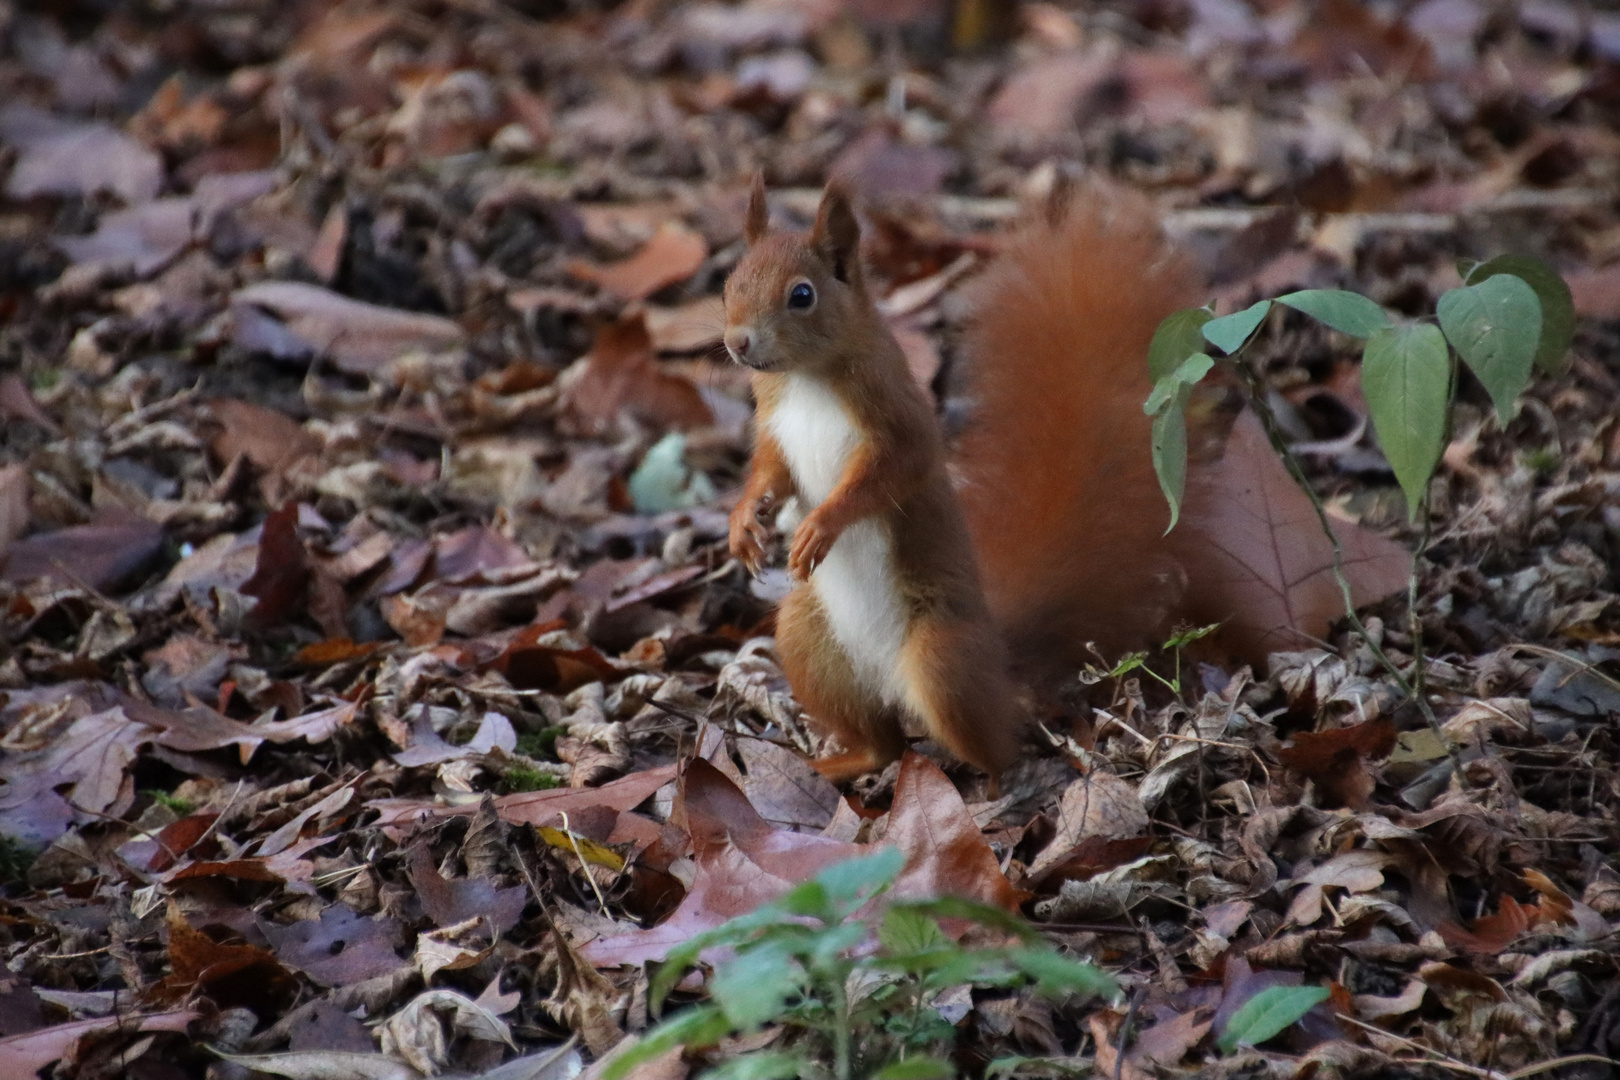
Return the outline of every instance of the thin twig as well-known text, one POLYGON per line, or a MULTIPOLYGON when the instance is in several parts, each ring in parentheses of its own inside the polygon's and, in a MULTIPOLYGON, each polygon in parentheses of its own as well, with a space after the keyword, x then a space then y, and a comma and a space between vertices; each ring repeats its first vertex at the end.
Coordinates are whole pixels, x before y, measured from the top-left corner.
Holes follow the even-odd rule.
MULTIPOLYGON (((1298 486, 1306 494, 1333 549, 1333 575, 1341 593, 1347 616, 1353 628, 1375 658, 1394 680, 1404 695, 1414 702, 1427 723, 1446 747, 1458 782, 1465 782, 1461 758, 1455 746, 1445 736, 1437 717, 1426 699, 1373 638, 1355 608, 1350 585, 1345 575, 1342 545, 1328 518, 1324 503, 1304 473, 1296 456, 1291 453, 1259 384, 1258 375, 1245 363, 1234 363, 1248 390, 1249 404, 1260 419, 1270 441, 1298 486)), ((1409 579, 1409 596, 1415 596, 1418 558, 1422 547, 1414 552, 1409 579)), ((1425 663, 1420 641, 1414 639, 1414 669, 1421 672, 1425 663)))

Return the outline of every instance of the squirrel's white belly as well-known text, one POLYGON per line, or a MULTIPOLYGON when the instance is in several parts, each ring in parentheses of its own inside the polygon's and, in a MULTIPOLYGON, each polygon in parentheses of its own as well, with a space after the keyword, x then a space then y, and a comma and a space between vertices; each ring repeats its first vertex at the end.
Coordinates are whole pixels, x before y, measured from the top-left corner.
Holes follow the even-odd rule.
MULTIPOLYGON (((904 604, 896 589, 897 578, 890 536, 880 518, 866 518, 846 527, 810 580, 836 638, 864 687, 891 703, 899 703, 904 696, 898 681, 899 659, 907 622, 904 604)), ((770 421, 770 429, 783 451, 806 512, 823 502, 841 479, 848 456, 859 444, 859 433, 840 399, 813 376, 789 375, 770 421)))

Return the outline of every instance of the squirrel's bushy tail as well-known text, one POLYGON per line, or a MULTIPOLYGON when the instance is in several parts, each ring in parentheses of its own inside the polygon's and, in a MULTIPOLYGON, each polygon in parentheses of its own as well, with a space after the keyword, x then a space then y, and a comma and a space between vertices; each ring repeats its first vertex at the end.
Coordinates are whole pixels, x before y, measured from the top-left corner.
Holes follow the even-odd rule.
POLYGON ((1150 202, 1137 194, 1089 186, 1053 196, 1044 221, 1031 222, 1010 237, 1002 253, 975 284, 971 298, 974 314, 966 341, 974 407, 953 462, 991 606, 1018 656, 1078 661, 1091 641, 1107 653, 1139 646, 1164 628, 1184 590, 1184 578, 1165 533, 1169 514, 1151 463, 1151 420, 1141 410, 1150 388, 1145 359, 1154 330, 1164 315, 1202 302, 1200 275, 1190 259, 1167 246, 1150 202))

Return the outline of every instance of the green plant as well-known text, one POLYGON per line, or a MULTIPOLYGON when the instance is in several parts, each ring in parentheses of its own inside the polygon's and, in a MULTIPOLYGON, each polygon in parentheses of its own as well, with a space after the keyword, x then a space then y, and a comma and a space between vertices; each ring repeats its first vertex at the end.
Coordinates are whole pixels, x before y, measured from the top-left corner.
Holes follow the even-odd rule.
POLYGON ((1219 623, 1179 630, 1163 643, 1162 650, 1173 653, 1175 666, 1173 678, 1167 680, 1147 664, 1148 653, 1140 651, 1126 654, 1110 670, 1104 671, 1089 664, 1085 665, 1081 680, 1089 685, 1107 678, 1118 679, 1136 670, 1141 670, 1179 696, 1181 692, 1181 669, 1182 651, 1189 645, 1217 631, 1221 627, 1219 623))
POLYGON ((517 753, 539 760, 555 760, 555 745, 558 737, 566 733, 568 729, 563 726, 548 726, 537 731, 520 733, 517 737, 515 747, 517 753))
POLYGON ((728 1035, 779 1023, 786 1031, 781 1050, 738 1057, 707 1073, 710 1078, 863 1077, 885 1080, 955 1076, 954 1067, 939 1054, 951 1041, 954 1029, 929 1005, 936 993, 949 987, 1033 985, 1038 992, 1056 997, 1074 993, 1116 996, 1114 979, 1093 966, 1065 957, 1041 942, 1027 922, 1000 909, 961 899, 871 902, 891 886, 905 861, 897 849, 888 849, 835 865, 773 902, 686 942, 671 952, 653 980, 648 1001, 658 1011, 671 990, 708 950, 731 950, 709 978, 710 1002, 691 1006, 657 1026, 607 1067, 604 1080, 619 1080, 637 1064, 677 1046, 708 1047, 728 1035), (941 928, 940 919, 966 920, 1017 939, 1016 946, 978 948, 960 945, 941 928))
POLYGON ((1422 626, 1417 611, 1418 564, 1428 546, 1430 526, 1427 492, 1443 449, 1456 387, 1455 355, 1472 370, 1490 396, 1500 423, 1507 424, 1535 366, 1557 374, 1574 335, 1574 310, 1569 288, 1555 272, 1536 259, 1512 255, 1458 266, 1465 283, 1439 297, 1435 322, 1392 322, 1387 312, 1370 298, 1342 290, 1306 290, 1259 302, 1242 311, 1217 318, 1208 307, 1177 312, 1163 320, 1150 345, 1148 364, 1154 387, 1143 408, 1153 418, 1153 462, 1176 525, 1184 491, 1187 462, 1186 407, 1193 389, 1218 363, 1206 350, 1213 347, 1237 374, 1274 448, 1311 502, 1334 551, 1334 573, 1352 627, 1436 732, 1440 729, 1423 690, 1422 626), (1361 387, 1385 454, 1407 499, 1409 518, 1421 526, 1408 577, 1408 615, 1414 651, 1410 677, 1390 660, 1357 615, 1343 568, 1343 551, 1322 503, 1284 439, 1255 369, 1239 356, 1276 305, 1300 311, 1339 332, 1364 341, 1361 387))
POLYGON ((164 807, 181 816, 185 816, 191 814, 195 808, 194 803, 187 799, 161 790, 153 789, 148 789, 141 792, 155 803, 164 807))
POLYGON ((506 769, 502 778, 506 793, 514 793, 550 790, 561 785, 558 777, 529 766, 518 764, 514 764, 506 769))
POLYGON ((22 882, 38 854, 35 850, 26 847, 9 835, 0 832, 0 885, 22 882))
POLYGON ((1230 1018, 1218 1041, 1218 1048, 1226 1054, 1241 1046, 1256 1046, 1274 1037, 1301 1019, 1314 1007, 1331 996, 1328 988, 1312 986, 1272 986, 1262 990, 1245 1002, 1230 1018))

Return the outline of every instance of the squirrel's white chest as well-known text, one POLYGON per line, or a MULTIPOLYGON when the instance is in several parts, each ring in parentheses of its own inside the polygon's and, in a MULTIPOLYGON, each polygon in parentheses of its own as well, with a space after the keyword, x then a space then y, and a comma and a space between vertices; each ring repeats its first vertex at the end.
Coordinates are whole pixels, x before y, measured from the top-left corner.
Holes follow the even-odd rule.
MULTIPOLYGON (((896 677, 908 619, 897 586, 892 542, 885 524, 880 518, 865 518, 846 528, 810 580, 834 634, 859 678, 870 691, 891 702, 899 702, 902 692, 896 677)), ((821 381, 805 375, 790 375, 769 421, 769 430, 782 450, 799 495, 802 512, 807 513, 824 501, 842 478, 849 456, 860 444, 860 432, 841 400, 821 381)))

